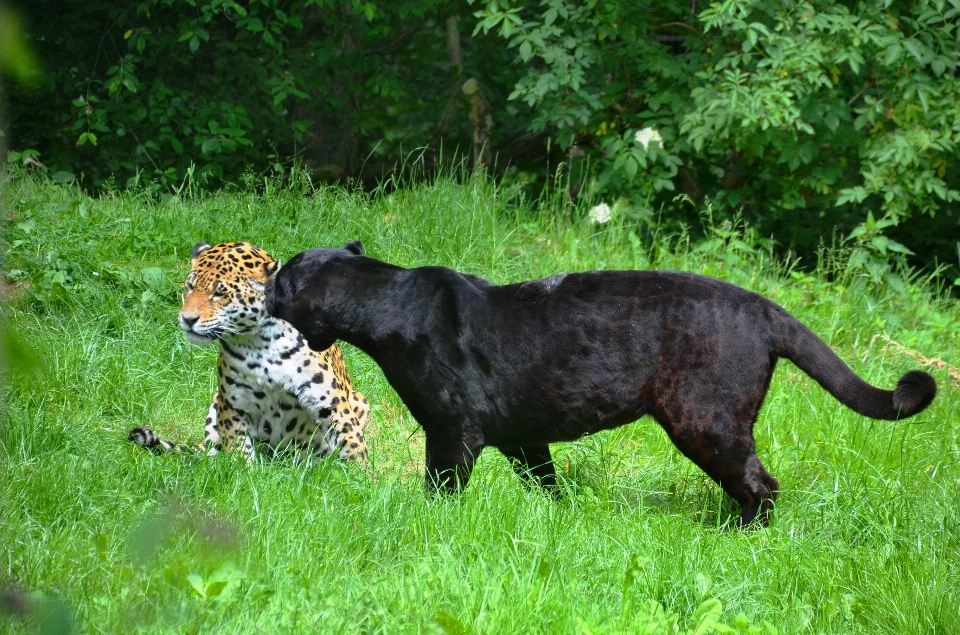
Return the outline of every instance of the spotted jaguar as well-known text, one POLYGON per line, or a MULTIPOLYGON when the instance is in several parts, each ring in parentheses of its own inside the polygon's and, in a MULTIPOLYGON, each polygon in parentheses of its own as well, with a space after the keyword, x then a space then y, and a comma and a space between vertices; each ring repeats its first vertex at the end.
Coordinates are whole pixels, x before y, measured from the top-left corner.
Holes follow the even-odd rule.
MULTIPOLYGON (((205 447, 209 455, 237 448, 251 461, 258 451, 266 454, 291 453, 299 460, 313 461, 335 453, 340 459, 368 460, 364 431, 369 420, 369 404, 362 394, 354 390, 339 346, 335 343, 321 352, 312 350, 301 335, 287 322, 266 314, 264 288, 280 268, 280 263, 260 247, 242 241, 211 246, 201 241, 192 248, 191 269, 184 286, 184 301, 177 320, 189 343, 202 346, 218 342, 217 387, 206 418, 205 447)), ((130 431, 128 441, 159 452, 182 452, 188 447, 162 439, 150 428, 138 427, 130 431)))

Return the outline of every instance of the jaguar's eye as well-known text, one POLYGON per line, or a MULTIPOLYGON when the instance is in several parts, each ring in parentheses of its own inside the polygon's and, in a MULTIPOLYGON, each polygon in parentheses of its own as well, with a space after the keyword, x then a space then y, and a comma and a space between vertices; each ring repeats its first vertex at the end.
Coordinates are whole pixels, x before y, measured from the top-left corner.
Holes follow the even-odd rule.
POLYGON ((227 290, 224 284, 218 282, 214 287, 211 296, 212 299, 219 299, 225 297, 227 290))

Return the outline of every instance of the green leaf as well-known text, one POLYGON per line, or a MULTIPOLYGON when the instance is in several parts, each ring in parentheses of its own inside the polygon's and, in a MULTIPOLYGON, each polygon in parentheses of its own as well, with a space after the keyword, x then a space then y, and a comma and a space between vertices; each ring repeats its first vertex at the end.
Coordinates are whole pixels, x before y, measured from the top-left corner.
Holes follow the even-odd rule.
POLYGON ((533 56, 532 50, 532 46, 528 40, 524 40, 519 47, 519 53, 521 57, 524 62, 528 62, 533 56))
POLYGON ((719 599, 713 598, 705 601, 698 606, 693 616, 693 623, 696 625, 692 635, 704 635, 714 632, 724 632, 723 630, 719 630, 718 627, 729 629, 727 633, 733 630, 718 623, 722 615, 722 605, 719 599))
POLYGON ((912 38, 903 40, 903 47, 915 57, 918 62, 923 63, 929 52, 927 48, 917 40, 912 38))
POLYGON ((161 288, 166 285, 167 281, 163 268, 154 266, 142 268, 140 273, 144 283, 151 287, 161 288))
POLYGON ((191 573, 186 576, 189 583, 194 590, 201 598, 206 599, 206 594, 204 588, 204 583, 202 578, 199 574, 191 573))
POLYGON ((913 252, 903 245, 891 239, 887 239, 886 248, 892 251, 908 255, 913 255, 913 252))
POLYGON ((229 582, 225 580, 217 580, 219 581, 212 582, 207 585, 206 590, 207 598, 211 600, 217 598, 221 594, 228 584, 229 582))
POLYGON ((882 63, 888 66, 894 66, 902 53, 902 49, 899 44, 895 44, 888 47, 882 63))
POLYGON ((170 143, 172 147, 178 154, 182 154, 183 150, 183 147, 180 141, 175 138, 171 138, 170 143))
POLYGON ((883 275, 883 279, 887 281, 893 289, 902 294, 906 292, 906 286, 902 278, 898 275, 892 272, 888 272, 883 275))

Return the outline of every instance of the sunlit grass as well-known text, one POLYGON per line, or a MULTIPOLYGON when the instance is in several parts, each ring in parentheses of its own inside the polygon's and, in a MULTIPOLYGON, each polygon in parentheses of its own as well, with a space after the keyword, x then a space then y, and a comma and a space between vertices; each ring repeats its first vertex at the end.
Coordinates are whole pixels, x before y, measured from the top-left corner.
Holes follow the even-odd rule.
POLYGON ((355 384, 374 404, 369 467, 330 461, 310 470, 279 461, 248 466, 230 455, 208 460, 150 455, 124 442, 130 427, 147 424, 182 442, 199 442, 212 390, 215 350, 189 347, 176 330, 177 293, 194 241, 250 240, 285 260, 303 249, 362 238, 367 254, 405 266, 442 264, 504 283, 573 270, 648 267, 682 269, 717 275, 771 297, 815 329, 867 380, 887 388, 918 363, 880 337, 883 333, 912 351, 960 364, 959 306, 913 283, 903 295, 842 269, 794 274, 732 229, 713 228, 713 243, 702 250, 685 238, 622 225, 596 226, 556 220, 558 201, 544 200, 539 210, 482 180, 438 182, 370 196, 335 188, 296 190, 267 184, 267 191, 158 201, 125 192, 86 202, 77 191, 20 179, 6 184, 5 269, 21 282, 3 312, 7 323, 35 352, 39 365, 11 370, 6 378, 0 424, 0 585, 33 607, 24 617, 0 614, 0 631, 29 632, 71 624, 75 632, 384 633, 632 633, 657 620, 653 601, 664 610, 658 633, 692 627, 696 610, 711 598, 721 601, 724 623, 770 624, 782 633, 954 633, 960 630, 960 395, 944 369, 931 368, 941 392, 930 409, 905 423, 875 422, 849 412, 788 362, 781 362, 756 429, 760 458, 783 485, 771 528, 750 533, 726 530, 737 509, 706 476, 678 453, 651 419, 553 448, 566 497, 559 503, 525 489, 496 451, 483 453, 471 484, 459 499, 427 499, 422 488, 423 436, 372 360, 347 345, 344 350, 355 384))

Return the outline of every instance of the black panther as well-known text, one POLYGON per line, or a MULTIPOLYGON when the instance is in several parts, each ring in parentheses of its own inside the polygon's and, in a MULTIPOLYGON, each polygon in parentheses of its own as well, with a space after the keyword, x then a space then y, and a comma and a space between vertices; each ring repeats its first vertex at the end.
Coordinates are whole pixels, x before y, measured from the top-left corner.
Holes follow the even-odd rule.
POLYGON ((937 391, 932 376, 917 369, 906 373, 891 392, 874 387, 857 376, 819 337, 780 306, 762 296, 713 277, 674 271, 590 271, 501 286, 442 267, 403 268, 365 256, 359 240, 338 249, 312 249, 299 254, 283 267, 267 287, 267 310, 299 330, 314 350, 324 350, 340 338, 372 356, 426 434, 426 482, 429 489, 454 490, 467 484, 475 460, 485 446, 493 446, 509 458, 517 473, 555 492, 556 478, 548 445, 629 423, 649 414, 663 427, 675 445, 740 504, 739 525, 766 524, 780 485, 756 457, 753 428, 779 358, 789 359, 847 407, 870 418, 894 420, 912 416, 929 406, 937 391))

